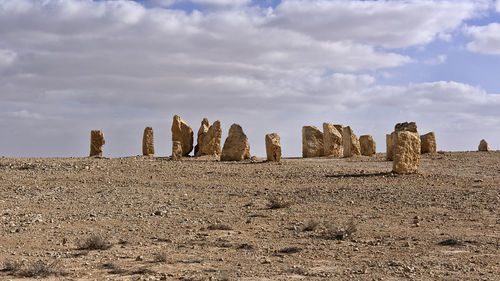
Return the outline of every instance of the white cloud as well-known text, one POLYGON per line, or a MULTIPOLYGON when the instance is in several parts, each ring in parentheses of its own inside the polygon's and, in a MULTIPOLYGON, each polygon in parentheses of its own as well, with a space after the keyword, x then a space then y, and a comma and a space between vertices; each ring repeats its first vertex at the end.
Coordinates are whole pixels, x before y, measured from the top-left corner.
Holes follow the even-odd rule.
MULTIPOLYGON (((220 6, 241 6, 246 5, 251 3, 251 0, 190 0, 189 2, 205 5, 220 6)), ((167 7, 179 2, 186 1, 184 0, 148 0, 149 3, 155 5, 167 7)))
POLYGON ((433 41, 436 37, 453 30, 460 26, 465 20, 474 16, 480 11, 487 8, 485 1, 432 1, 428 0, 392 1, 341 1, 319 0, 284 0, 276 9, 273 14, 273 18, 269 21, 268 25, 293 30, 307 34, 321 40, 349 40, 362 43, 373 44, 393 48, 426 44, 433 41))
POLYGON ((8 50, 0 49, 0 67, 5 67, 11 65, 16 59, 17 58, 17 54, 14 52, 10 50, 8 50))
POLYGON ((500 12, 500 0, 497 0, 496 3, 496 8, 497 12, 500 12))
POLYGON ((491 23, 485 26, 470 26, 465 29, 466 34, 472 37, 472 41, 466 45, 469 51, 481 53, 485 54, 489 54, 500 55, 500 23, 491 23))
POLYGON ((438 65, 443 63, 446 62, 447 58, 447 56, 442 54, 430 59, 424 61, 425 64, 432 65, 438 65))

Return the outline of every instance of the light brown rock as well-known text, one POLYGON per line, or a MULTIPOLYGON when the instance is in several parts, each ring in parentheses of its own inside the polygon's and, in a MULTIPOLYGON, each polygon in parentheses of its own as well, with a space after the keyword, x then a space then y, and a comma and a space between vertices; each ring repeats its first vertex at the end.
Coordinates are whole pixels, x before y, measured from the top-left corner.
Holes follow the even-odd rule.
POLYGON ((173 121, 171 129, 172 133, 172 141, 178 141, 181 143, 182 151, 182 156, 188 156, 193 149, 193 132, 191 128, 177 115, 173 116, 173 121))
POLYGON ((421 142, 421 152, 422 154, 429 153, 437 153, 437 145, 436 141, 435 134, 434 132, 430 132, 426 134, 420 136, 421 142))
POLYGON ((313 126, 302 126, 302 157, 304 158, 319 157, 324 155, 323 133, 317 128, 313 126))
POLYGON ((92 130, 91 132, 90 151, 90 157, 102 157, 102 147, 105 143, 104 135, 102 131, 98 130, 92 130))
POLYGON ((277 133, 273 133, 271 134, 267 134, 265 137, 266 151, 267 157, 267 161, 280 162, 281 158, 281 149, 280 138, 278 134, 277 133))
POLYGON ((198 131, 197 136, 197 143, 194 148, 194 154, 195 156, 199 156, 199 147, 204 135, 207 133, 210 125, 209 124, 209 120, 206 118, 204 118, 201 123, 201 125, 198 131))
POLYGON ((368 156, 372 156, 376 154, 376 143, 371 135, 361 135, 359 139, 361 151, 361 155, 368 156))
POLYGON ((480 142, 479 147, 478 145, 478 150, 481 151, 490 151, 490 147, 488 143, 487 144, 486 140, 482 139, 480 142))
POLYGON ((418 133, 417 128, 417 126, 415 122, 404 122, 402 123, 397 123, 395 126, 395 127, 394 131, 408 131, 416 133, 418 133))
POLYGON ((387 161, 391 161, 393 160, 392 153, 392 146, 393 148, 392 139, 392 134, 386 134, 386 159, 387 161))
POLYGON ((232 124, 229 131, 222 150, 221 157, 221 161, 242 161, 251 157, 250 152, 250 145, 247 136, 245 135, 241 126, 237 124, 232 124))
POLYGON ((204 155, 221 155, 221 140, 222 132, 221 125, 219 120, 215 121, 211 126, 207 127, 209 124, 207 118, 205 125, 202 121, 202 126, 199 131, 197 149, 195 153, 197 157, 204 155), (205 132, 205 127, 207 128, 205 132), (202 132, 200 135, 200 130, 202 132))
POLYGON ((323 133, 324 155, 329 156, 342 157, 343 153, 342 133, 336 128, 339 128, 334 125, 329 123, 323 123, 323 133))
POLYGON ((418 172, 420 156, 421 141, 418 133, 402 130, 393 133, 393 172, 400 174, 406 174, 418 172))
POLYGON ((143 155, 146 156, 154 156, 155 153, 154 148, 154 133, 152 127, 146 127, 144 131, 143 138, 143 147, 142 145, 143 155))
POLYGON ((180 160, 182 157, 182 143, 178 141, 173 141, 172 144, 172 153, 171 158, 174 160, 180 160))
POLYGON ((343 128, 342 136, 343 146, 343 156, 346 157, 351 157, 355 155, 361 155, 361 150, 359 141, 357 137, 354 133, 350 126, 348 126, 343 128))

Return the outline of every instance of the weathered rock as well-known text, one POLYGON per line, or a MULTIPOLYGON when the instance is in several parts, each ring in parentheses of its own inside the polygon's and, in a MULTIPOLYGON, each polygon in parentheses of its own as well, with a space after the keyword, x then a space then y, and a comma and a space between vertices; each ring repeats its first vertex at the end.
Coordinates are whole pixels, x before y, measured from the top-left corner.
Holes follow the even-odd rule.
POLYGON ((490 147, 488 143, 487 144, 486 140, 482 139, 480 142, 479 147, 478 145, 478 150, 481 151, 490 151, 490 147))
POLYGON ((102 157, 102 147, 105 143, 104 135, 102 131, 98 130, 92 130, 91 133, 90 152, 90 157, 102 157))
POLYGON ((152 156, 155 154, 154 147, 154 133, 152 127, 146 127, 144 131, 143 138, 143 147, 142 145, 143 155, 146 156, 152 156))
POLYGON ((401 123, 397 123, 395 126, 394 132, 395 131, 408 131, 412 132, 417 133, 417 126, 415 122, 405 122, 401 123))
POLYGON ((420 136, 421 142, 421 152, 422 154, 427 153, 437 153, 437 145, 436 141, 435 134, 434 132, 430 132, 426 134, 420 136))
POLYGON ((392 153, 392 146, 393 148, 392 139, 392 134, 386 134, 386 159, 387 161, 391 161, 393 160, 392 153))
POLYGON ((362 135, 364 136, 360 136, 359 141, 360 141, 361 155, 368 156, 373 156, 376 152, 376 143, 371 135, 362 135))
POLYGON ((182 151, 182 156, 188 156, 193 149, 193 132, 191 128, 176 114, 173 118, 172 129, 171 127, 172 135, 172 141, 178 141, 181 143, 182 151))
POLYGON ((324 155, 323 133, 317 128, 313 126, 302 126, 302 154, 303 158, 319 157, 324 155))
POLYGON ((271 134, 267 134, 265 137, 267 160, 268 161, 280 162, 281 158, 281 149, 280 138, 278 134, 277 133, 273 133, 271 134))
POLYGON ((241 126, 237 124, 232 124, 228 133, 228 137, 226 139, 222 150, 221 157, 221 161, 240 161, 251 158, 250 151, 250 145, 247 136, 245 135, 241 126))
POLYGON ((211 126, 207 127, 209 124, 208 119, 204 119, 205 123, 202 122, 202 126, 200 129, 198 136, 198 142, 197 146, 198 148, 195 153, 195 156, 210 155, 221 155, 221 141, 222 131, 221 126, 219 120, 215 121, 211 126), (207 128, 205 132, 205 127, 207 128))
POLYGON ((173 141, 172 144, 172 153, 171 158, 174 160, 179 160, 181 159, 183 154, 182 153, 182 143, 178 141, 173 141))
POLYGON ((201 125, 198 131, 197 136, 197 143, 194 148, 194 152, 195 156, 199 156, 199 147, 204 135, 207 133, 210 125, 209 124, 209 120, 206 118, 204 118, 201 123, 201 125))
POLYGON ((327 156, 331 156, 342 157, 343 154, 342 131, 338 131, 336 126, 329 123, 323 123, 323 133, 324 155, 327 156))
POLYGON ((343 146, 343 156, 346 157, 351 157, 355 155, 361 155, 361 150, 359 141, 357 137, 349 126, 343 128, 342 136, 343 146))
POLYGON ((404 131, 398 131, 393 133, 393 149, 392 147, 393 155, 393 172, 400 174, 405 174, 414 173, 418 171, 420 157, 421 141, 418 133, 402 130, 404 131))

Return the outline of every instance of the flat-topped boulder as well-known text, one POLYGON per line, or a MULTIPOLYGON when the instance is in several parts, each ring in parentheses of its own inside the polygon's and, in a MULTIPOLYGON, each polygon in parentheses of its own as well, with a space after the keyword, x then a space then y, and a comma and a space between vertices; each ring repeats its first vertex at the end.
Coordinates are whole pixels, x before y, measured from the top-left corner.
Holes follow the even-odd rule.
POLYGON ((435 134, 434 132, 430 132, 426 134, 420 136, 421 142, 421 152, 422 154, 431 153, 437 153, 437 145, 436 141, 435 134))
POLYGON ((394 142, 393 138, 394 134, 395 133, 399 131, 407 131, 415 133, 419 134, 418 133, 417 128, 417 124, 414 122, 404 122, 400 123, 397 123, 394 128, 394 130, 391 134, 387 135, 386 136, 386 160, 388 161, 392 161, 393 159, 393 146, 394 142))
POLYGON ((267 161, 278 162, 280 162, 281 158, 281 149, 280 138, 278 134, 277 133, 273 133, 271 134, 267 134, 265 137, 267 161))
POLYGON ((392 133, 393 151, 393 172, 400 174, 405 174, 414 173, 418 171, 419 165, 421 145, 421 141, 418 133, 414 132, 403 130, 392 133))
POLYGON ((342 132, 338 130, 339 126, 344 127, 341 125, 335 125, 328 123, 323 123, 323 135, 324 155, 329 156, 342 157, 343 153, 342 132))
POLYGON ((478 151, 490 151, 490 147, 486 140, 482 139, 480 142, 480 143, 478 147, 478 151))
POLYGON ((222 161, 242 161, 251 157, 250 152, 250 144, 246 135, 245 135, 241 126, 237 124, 232 124, 229 131, 223 147, 220 159, 222 161))
POLYGON ((187 123, 182 120, 180 116, 176 115, 173 117, 173 121, 171 129, 172 133, 172 142, 177 141, 181 143, 182 151, 182 156, 188 156, 193 149, 193 131, 187 124, 187 123))
POLYGON ((104 135, 102 131, 98 130, 93 130, 91 131, 90 150, 90 157, 102 157, 102 147, 105 143, 104 135))
POLYGON ((376 143, 371 135, 361 135, 359 139, 361 151, 361 155, 368 156, 372 156, 376 154, 376 143))
POLYGON ((346 157, 351 157, 357 155, 361 155, 361 152, 360 143, 357 137, 353 131, 350 126, 348 126, 343 128, 342 136, 343 146, 343 156, 346 157))
POLYGON ((304 158, 319 157, 324 155, 324 151, 323 134, 319 129, 313 126, 302 126, 302 157, 304 158))
POLYGON ((152 127, 146 127, 144 131, 143 138, 143 147, 142 145, 143 155, 146 156, 154 156, 155 152, 154 147, 154 132, 152 127))

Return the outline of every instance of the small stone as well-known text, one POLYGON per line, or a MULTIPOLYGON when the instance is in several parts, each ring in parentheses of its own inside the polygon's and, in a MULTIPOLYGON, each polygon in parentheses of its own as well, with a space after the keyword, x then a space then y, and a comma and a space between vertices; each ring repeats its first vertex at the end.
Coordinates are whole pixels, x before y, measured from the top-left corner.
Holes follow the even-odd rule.
POLYGON ((139 256, 137 256, 135 260, 138 261, 143 261, 144 259, 145 258, 141 255, 139 256))
POLYGON ((486 140, 482 139, 480 142, 479 147, 478 145, 478 150, 481 151, 490 151, 490 147, 488 143, 487 144, 486 140))

